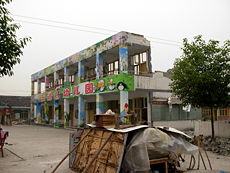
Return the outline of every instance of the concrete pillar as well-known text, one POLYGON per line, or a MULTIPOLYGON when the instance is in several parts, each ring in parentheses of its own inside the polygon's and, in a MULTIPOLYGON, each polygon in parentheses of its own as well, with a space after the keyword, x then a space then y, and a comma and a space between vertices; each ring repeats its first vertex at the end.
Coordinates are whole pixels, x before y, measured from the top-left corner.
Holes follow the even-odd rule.
POLYGON ((148 92, 147 99, 147 120, 149 127, 152 127, 153 123, 152 118, 152 92, 148 92))
POLYGON ((59 125, 59 100, 54 100, 54 127, 58 127, 59 125))
POLYGON ((37 94, 40 94, 41 92, 41 83, 40 79, 37 79, 37 94))
POLYGON ((96 114, 100 114, 104 113, 105 110, 104 109, 103 95, 98 93, 96 95, 96 114))
MULTIPOLYGON (((64 127, 69 127, 70 123, 70 109, 69 111, 70 107, 69 105, 69 101, 66 97, 64 100, 64 127)), ((64 87, 70 86, 69 85, 69 67, 65 67, 64 70, 64 87)))
POLYGON ((151 57, 151 48, 149 48, 146 53, 147 58, 146 56, 147 69, 150 74, 152 71, 151 57))
MULTIPOLYGON (((74 72, 74 83, 75 85, 79 84, 80 80, 79 82, 78 74, 78 70, 79 71, 77 67, 75 74, 74 72)), ((79 62, 77 65, 79 66, 79 62)))
POLYGON ((69 104, 69 100, 68 99, 64 99, 64 127, 69 127, 70 123, 69 125, 70 121, 70 111, 69 106, 70 108, 69 104))
MULTIPOLYGON (((78 99, 78 125, 79 127, 83 127, 86 121, 86 117, 85 102, 85 98, 84 100, 83 96, 79 96, 78 99)), ((83 82, 85 73, 84 66, 84 61, 80 61, 78 64, 78 81, 79 79, 78 83, 79 83, 83 82)))
POLYGON ((34 96, 35 92, 34 81, 31 81, 31 97, 30 110, 30 114, 28 114, 29 124, 31 123, 31 119, 34 118, 34 114, 35 116, 34 111, 34 107, 35 99, 34 101, 35 96, 34 98, 35 94, 34 96))
POLYGON ((45 92, 46 92, 49 86, 49 80, 47 76, 45 76, 45 92))
POLYGON ((56 89, 57 88, 59 84, 58 85, 59 75, 55 70, 54 75, 54 89, 56 89))
POLYGON ((119 60, 120 72, 123 73, 128 73, 128 47, 124 45, 120 45, 119 48, 119 60))
POLYGON ((64 87, 70 86, 68 85, 70 84, 69 77, 69 67, 65 67, 64 70, 64 87))
POLYGON ((41 118, 42 120, 41 115, 41 103, 37 103, 36 106, 36 118, 38 123, 41 123, 41 118))
POLYGON ((74 108, 73 121, 73 125, 75 128, 78 124, 78 120, 76 116, 77 113, 78 115, 78 98, 74 98, 74 108))
POLYGON ((120 91, 120 113, 127 113, 128 111, 129 104, 128 95, 128 91, 120 91))
POLYGON ((96 79, 104 78, 103 77, 103 56, 101 54, 97 53, 96 56, 96 79))
POLYGON ((35 89, 34 85, 34 81, 31 81, 31 96, 32 96, 35 94, 34 87, 35 89))
POLYGON ((86 119, 85 115, 86 117, 85 102, 85 98, 84 100, 83 96, 79 96, 78 99, 78 125, 79 127, 83 127, 85 124, 86 119))
POLYGON ((45 112, 44 118, 47 123, 48 121, 48 115, 49 117, 48 112, 48 104, 45 100, 44 105, 44 114, 45 112))
POLYGON ((35 120, 37 116, 36 113, 36 103, 35 105, 34 103, 33 108, 34 114, 33 112, 34 118, 33 116, 34 120, 35 120))
POLYGON ((82 82, 83 82, 85 73, 84 66, 84 61, 80 61, 79 63, 78 61, 78 84, 82 82))

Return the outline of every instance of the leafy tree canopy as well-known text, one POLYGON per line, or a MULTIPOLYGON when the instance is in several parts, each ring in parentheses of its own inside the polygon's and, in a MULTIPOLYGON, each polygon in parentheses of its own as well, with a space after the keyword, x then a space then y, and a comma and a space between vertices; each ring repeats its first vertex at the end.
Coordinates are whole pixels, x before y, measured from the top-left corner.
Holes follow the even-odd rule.
POLYGON ((12 76, 13 74, 13 66, 21 62, 19 57, 23 55, 22 49, 26 46, 27 42, 31 40, 29 37, 18 39, 16 35, 16 31, 20 28, 20 25, 13 23, 13 19, 10 15, 9 11, 7 10, 6 5, 10 3, 13 0, 0 0, 0 77, 2 77, 6 75, 12 76))
POLYGON ((183 40, 182 56, 176 60, 174 64, 171 87, 176 96, 181 99, 184 104, 190 104, 195 107, 218 107, 229 106, 230 102, 230 41, 225 41, 222 46, 219 45, 219 41, 212 40, 205 42, 200 35, 195 37, 193 42, 189 43, 187 39, 183 40))

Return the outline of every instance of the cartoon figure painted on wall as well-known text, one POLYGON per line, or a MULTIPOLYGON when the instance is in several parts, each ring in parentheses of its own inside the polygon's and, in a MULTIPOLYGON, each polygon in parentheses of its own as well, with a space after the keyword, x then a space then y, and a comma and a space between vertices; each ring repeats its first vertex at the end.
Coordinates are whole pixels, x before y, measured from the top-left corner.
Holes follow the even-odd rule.
MULTIPOLYGON (((119 114, 123 115, 127 115, 128 113, 128 106, 129 108, 128 103, 126 103, 125 102, 124 107, 123 111, 119 114)), ((126 123, 128 122, 128 119, 126 117, 122 117, 120 118, 121 122, 126 123)))
POLYGON ((115 86, 115 83, 113 83, 113 79, 109 79, 109 81, 107 82, 109 85, 109 87, 107 87, 111 90, 114 90, 115 86))
POLYGON ((100 80, 99 82, 98 80, 98 85, 97 86, 99 91, 101 91, 101 92, 105 90, 105 84, 104 80, 100 80))
POLYGON ((125 90, 126 88, 127 90, 127 85, 125 83, 121 82, 120 81, 117 85, 117 89, 121 91, 125 90))

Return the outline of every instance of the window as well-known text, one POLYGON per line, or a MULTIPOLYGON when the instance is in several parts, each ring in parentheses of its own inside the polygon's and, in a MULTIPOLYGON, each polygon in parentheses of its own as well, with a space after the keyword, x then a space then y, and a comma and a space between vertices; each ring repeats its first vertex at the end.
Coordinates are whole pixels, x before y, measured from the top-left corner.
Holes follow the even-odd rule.
POLYGON ((228 109, 224 108, 219 110, 221 111, 219 112, 220 114, 220 116, 227 116, 227 110, 228 109))
POLYGON ((114 61, 114 62, 108 64, 108 74, 111 75, 118 74, 119 72, 119 66, 118 61, 114 61))
POLYGON ((147 62, 146 64, 147 58, 147 53, 145 52, 143 53, 137 54, 131 57, 132 59, 132 73, 137 74, 146 74, 148 72, 147 69, 147 62))

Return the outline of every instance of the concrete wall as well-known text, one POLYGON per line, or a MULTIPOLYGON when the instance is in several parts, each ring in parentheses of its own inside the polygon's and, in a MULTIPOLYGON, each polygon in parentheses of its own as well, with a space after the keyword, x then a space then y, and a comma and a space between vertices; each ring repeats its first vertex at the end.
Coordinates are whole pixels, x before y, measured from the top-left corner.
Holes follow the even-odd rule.
MULTIPOLYGON (((211 136, 211 123, 210 121, 192 120, 179 120, 175 121, 155 121, 153 122, 153 126, 163 126, 172 127, 182 131, 185 130, 195 129, 194 130, 194 135, 198 135, 211 136)), ((230 121, 215 121, 214 124, 215 132, 215 136, 226 137, 230 138, 230 121)))
POLYGON ((150 89, 159 90, 168 91, 170 90, 169 83, 172 81, 168 78, 163 76, 163 73, 157 72, 158 73, 154 73, 152 77, 140 76, 134 76, 134 83, 135 89, 150 89))
POLYGON ((192 131, 195 127, 195 122, 198 120, 179 120, 175 121, 155 121, 153 122, 153 126, 164 126, 176 128, 176 129, 184 131, 182 130, 188 130, 192 129, 192 131))
MULTIPOLYGON (((216 121, 214 122, 215 136, 226 137, 230 137, 230 122, 228 121, 216 121)), ((203 134, 205 136, 210 136, 211 134, 211 122, 209 121, 196 121, 195 124, 195 135, 198 135, 203 134)))

